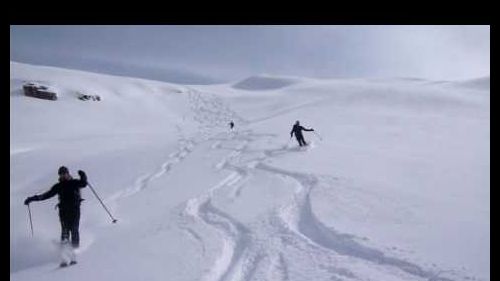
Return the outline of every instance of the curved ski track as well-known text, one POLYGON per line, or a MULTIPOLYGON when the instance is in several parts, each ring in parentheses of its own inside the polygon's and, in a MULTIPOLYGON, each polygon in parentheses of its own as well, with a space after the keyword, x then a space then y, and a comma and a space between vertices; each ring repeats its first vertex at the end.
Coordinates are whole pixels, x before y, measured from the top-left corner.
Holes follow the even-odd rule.
POLYGON ((250 123, 241 118, 218 98, 208 93, 189 90, 188 97, 194 119, 198 124, 198 134, 189 138, 179 137, 179 150, 172 153, 156 171, 138 178, 134 186, 112 197, 116 199, 131 195, 147 188, 149 183, 167 173, 176 163, 180 162, 199 144, 206 141, 213 141, 212 150, 228 150, 229 154, 214 167, 219 170, 223 169, 231 172, 227 177, 214 186, 210 187, 206 193, 187 201, 179 216, 181 222, 180 229, 184 229, 190 238, 201 244, 202 254, 206 255, 206 250, 213 241, 205 240, 199 229, 204 228, 214 232, 220 239, 219 254, 200 279, 206 281, 249 280, 422 280, 437 281, 460 280, 477 280, 452 270, 446 271, 448 277, 442 277, 443 270, 435 269, 431 270, 401 258, 388 256, 380 250, 366 246, 355 240, 353 235, 341 233, 330 227, 325 226, 315 215, 311 207, 310 194, 316 185, 336 182, 336 178, 285 170, 265 164, 266 160, 298 150, 286 146, 262 150, 248 149, 248 145, 256 140, 276 137, 271 134, 260 134, 249 130, 227 133, 227 121, 234 120, 243 125, 250 123), (265 172, 282 179, 296 183, 293 199, 278 206, 255 222, 245 225, 213 204, 218 190, 232 190, 229 196, 234 200, 239 197, 247 179, 254 176, 256 171, 265 172), (221 128, 225 128, 226 132, 217 132, 221 128))
MULTIPOLYGON (((330 177, 285 170, 265 164, 268 159, 296 151, 285 146, 279 148, 256 150, 249 150, 247 145, 256 140, 276 137, 271 134, 258 134, 249 129, 234 133, 223 133, 205 139, 215 141, 210 149, 219 150, 223 149, 231 152, 215 167, 232 172, 222 181, 208 189, 206 193, 187 201, 184 209, 179 215, 192 226, 186 230, 196 234, 196 226, 208 228, 217 233, 221 241, 219 254, 211 266, 200 279, 210 281, 240 280, 244 281, 255 280, 378 280, 369 273, 356 270, 359 265, 370 268, 370 272, 376 271, 381 280, 429 280, 433 281, 464 280, 475 279, 451 270, 446 271, 448 277, 441 276, 445 271, 434 268, 429 269, 401 258, 390 256, 380 250, 366 246, 357 241, 353 235, 341 233, 323 224, 315 215, 311 205, 310 194, 316 185, 336 183, 337 179, 330 177), (276 207, 263 218, 246 225, 236 219, 213 204, 218 190, 231 190, 229 197, 236 200, 240 195, 247 179, 254 176, 256 171, 263 171, 277 177, 286 179, 296 182, 296 189, 292 200, 276 207)), ((220 105, 218 99, 210 101, 210 95, 203 93, 203 98, 199 95, 194 95, 194 109, 205 108, 197 112, 197 118, 206 135, 215 126, 226 125, 228 116, 240 120, 234 112, 227 112, 228 108, 220 105), (200 102, 205 105, 200 107, 200 102)), ((201 233, 197 233, 196 240, 205 246, 213 241, 203 241, 201 233)))

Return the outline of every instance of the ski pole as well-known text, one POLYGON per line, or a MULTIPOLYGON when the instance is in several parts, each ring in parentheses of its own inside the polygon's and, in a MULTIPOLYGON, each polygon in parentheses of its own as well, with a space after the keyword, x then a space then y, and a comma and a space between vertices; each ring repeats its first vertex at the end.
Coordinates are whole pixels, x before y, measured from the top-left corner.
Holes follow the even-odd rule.
POLYGON ((34 234, 32 222, 32 218, 29 204, 27 205, 28 209, 29 217, 30 225, 32 236, 33 238, 34 234))
POLYGON ((285 147, 288 148, 289 145, 292 139, 292 135, 288 140, 285 147))
POLYGON ((323 140, 321 136, 315 131, 313 131, 318 137, 321 141, 323 140))
POLYGON ((112 223, 116 223, 117 221, 118 220, 114 218, 109 211, 105 205, 95 191, 92 185, 88 182, 87 181, 88 186, 89 186, 96 197, 102 205, 103 207, 106 211, 112 220, 112 223))

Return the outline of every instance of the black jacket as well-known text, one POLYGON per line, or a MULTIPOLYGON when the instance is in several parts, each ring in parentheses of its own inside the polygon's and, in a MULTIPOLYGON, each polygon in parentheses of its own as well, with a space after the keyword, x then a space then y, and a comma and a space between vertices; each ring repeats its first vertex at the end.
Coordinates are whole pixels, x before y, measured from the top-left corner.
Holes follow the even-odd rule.
POLYGON ((80 179, 78 181, 77 179, 63 180, 54 185, 50 190, 40 195, 36 195, 32 197, 30 201, 40 201, 48 199, 56 195, 59 195, 59 203, 58 205, 60 209, 65 209, 70 208, 79 207, 82 200, 80 193, 80 189, 87 186, 87 178, 85 174, 82 174, 80 179))
POLYGON ((301 137, 302 135, 302 130, 305 131, 315 131, 312 129, 307 129, 299 125, 294 125, 290 133, 291 138, 295 132, 296 137, 301 137))

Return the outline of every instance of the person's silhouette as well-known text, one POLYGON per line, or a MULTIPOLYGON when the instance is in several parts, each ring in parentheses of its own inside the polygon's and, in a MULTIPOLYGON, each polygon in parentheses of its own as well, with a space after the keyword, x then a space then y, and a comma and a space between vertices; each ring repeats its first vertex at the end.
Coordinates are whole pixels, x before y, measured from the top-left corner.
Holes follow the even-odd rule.
POLYGON ((290 133, 291 139, 294 133, 300 147, 301 146, 307 145, 307 144, 304 139, 302 132, 303 131, 314 131, 314 129, 307 129, 301 126, 299 121, 295 121, 297 122, 294 124, 292 129, 290 133))

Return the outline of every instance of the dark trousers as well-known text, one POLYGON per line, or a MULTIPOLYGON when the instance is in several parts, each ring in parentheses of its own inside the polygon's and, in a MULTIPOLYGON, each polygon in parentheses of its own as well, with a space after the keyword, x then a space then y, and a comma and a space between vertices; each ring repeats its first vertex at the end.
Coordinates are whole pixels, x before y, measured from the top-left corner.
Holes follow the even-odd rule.
POLYGON ((61 241, 71 241, 71 243, 74 248, 79 248, 79 230, 80 210, 79 205, 78 207, 62 208, 59 209, 59 214, 61 225, 61 241), (71 236, 71 240, 70 239, 71 236))
POLYGON ((307 144, 304 139, 303 135, 296 135, 296 138, 299 144, 299 146, 303 146, 307 145, 307 144))

